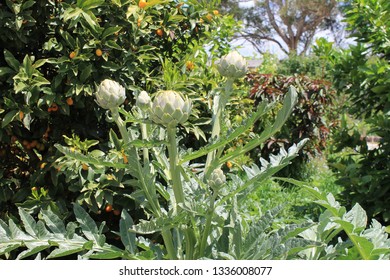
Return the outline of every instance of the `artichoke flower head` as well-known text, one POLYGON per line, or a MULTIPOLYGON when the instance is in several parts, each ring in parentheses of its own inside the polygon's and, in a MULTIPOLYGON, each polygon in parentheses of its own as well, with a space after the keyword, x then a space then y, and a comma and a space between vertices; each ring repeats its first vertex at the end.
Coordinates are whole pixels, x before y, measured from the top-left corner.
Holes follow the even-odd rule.
POLYGON ((147 112, 149 109, 151 105, 151 99, 147 92, 145 91, 141 91, 137 97, 136 100, 136 104, 142 111, 147 112))
POLYGON ((240 55, 237 51, 232 51, 226 55, 221 58, 216 64, 217 69, 221 75, 226 77, 229 78, 239 78, 244 77, 247 71, 247 62, 245 58, 240 55))
POLYGON ((191 100, 185 98, 178 92, 170 90, 164 90, 156 93, 152 104, 150 116, 155 123, 163 125, 167 127, 176 126, 185 122, 188 118, 190 114, 192 106, 191 100))
POLYGON ((219 189, 225 182, 226 184, 226 177, 223 172, 222 169, 218 168, 216 169, 214 169, 212 173, 210 175, 208 182, 210 187, 215 190, 219 189))
POLYGON ((126 97, 125 92, 125 88, 115 81, 108 79, 106 79, 101 82, 95 95, 98 105, 104 109, 108 109, 106 110, 112 109, 118 107, 125 101, 126 97))

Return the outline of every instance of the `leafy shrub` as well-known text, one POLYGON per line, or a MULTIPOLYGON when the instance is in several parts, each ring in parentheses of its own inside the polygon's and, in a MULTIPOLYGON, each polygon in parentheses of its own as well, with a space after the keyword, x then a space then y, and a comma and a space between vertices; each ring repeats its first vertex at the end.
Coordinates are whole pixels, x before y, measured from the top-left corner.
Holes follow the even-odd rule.
MULTIPOLYGON (((53 145, 66 142, 76 150, 85 153, 97 147, 106 149, 112 123, 104 122, 105 114, 97 105, 93 97, 97 83, 106 78, 113 78, 126 86, 127 98, 125 107, 129 110, 134 102, 134 96, 142 90, 153 91, 157 88, 174 87, 188 92, 197 90, 202 96, 210 87, 209 76, 215 75, 206 67, 207 55, 204 45, 208 46, 210 53, 218 55, 226 51, 227 41, 225 37, 236 29, 232 17, 212 14, 215 2, 202 3, 188 0, 184 6, 177 1, 158 0, 152 1, 144 8, 140 8, 136 0, 68 0, 64 1, 28 0, 6 1, 0 3, 0 43, 2 51, 0 57, 0 85, 2 92, 0 99, 1 127, 0 131, 1 151, 0 155, 1 177, 0 206, 3 214, 16 211, 15 203, 31 212, 38 212, 40 207, 55 206, 59 212, 66 213, 71 201, 85 202, 96 213, 104 209, 106 203, 112 204, 117 194, 128 193, 111 182, 111 177, 89 169, 81 163, 62 167, 55 163, 60 155, 53 145), (92 182, 98 178, 104 187, 98 188, 92 182), (179 80, 183 75, 192 77, 184 82, 179 80), (175 64, 175 71, 169 68, 175 64), (160 77, 164 67, 166 72, 160 77), (171 81, 175 73, 175 82, 171 81)), ((201 131, 196 123, 190 128, 194 139, 201 137, 201 131)), ((120 171, 111 176, 124 176, 120 171)), ((198 106, 207 107, 200 101, 198 106)))
MULTIPOLYGON (((305 167, 304 166, 308 159, 319 154, 325 149, 330 129, 336 124, 334 118, 329 114, 334 98, 334 93, 329 82, 322 80, 313 80, 305 76, 286 76, 280 75, 258 74, 253 73, 248 75, 247 79, 251 86, 250 97, 254 99, 256 104, 261 101, 266 100, 279 101, 287 92, 289 87, 293 86, 297 88, 299 101, 297 105, 294 109, 291 116, 281 131, 273 138, 269 139, 261 149, 255 151, 253 155, 255 157, 259 155, 266 158, 272 153, 277 151, 282 147, 287 148, 298 141, 304 138, 308 138, 309 142, 300 153, 300 157, 286 170, 288 174, 297 178, 304 176, 305 167)), ((264 130, 269 124, 267 117, 257 124, 254 130, 255 133, 264 130)), ((268 116, 272 116, 273 112, 268 116)))
POLYGON ((369 2, 356 0, 346 7, 346 20, 349 30, 353 31, 351 37, 356 40, 357 44, 344 51, 335 52, 330 59, 332 66, 332 72, 335 88, 347 96, 346 109, 355 119, 362 119, 372 127, 367 133, 381 137, 378 149, 368 150, 364 135, 360 135, 356 129, 344 125, 343 129, 336 136, 339 144, 334 151, 339 152, 349 153, 348 158, 342 162, 333 159, 333 166, 337 167, 340 172, 340 181, 345 187, 345 199, 352 204, 357 202, 365 208, 370 216, 387 223, 390 221, 389 197, 390 187, 389 166, 390 138, 390 130, 389 73, 390 68, 389 61, 389 47, 387 42, 389 38, 388 29, 390 25, 389 16, 390 6, 388 1, 369 2))

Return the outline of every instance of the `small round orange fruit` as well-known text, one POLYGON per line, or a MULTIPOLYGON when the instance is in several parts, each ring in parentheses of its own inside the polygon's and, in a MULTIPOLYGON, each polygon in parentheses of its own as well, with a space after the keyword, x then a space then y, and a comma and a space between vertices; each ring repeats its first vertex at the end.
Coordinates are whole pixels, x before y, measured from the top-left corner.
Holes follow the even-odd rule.
POLYGON ((86 171, 90 168, 89 167, 87 164, 83 163, 82 165, 82 169, 86 171))
POLYGON ((162 37, 164 33, 162 29, 158 29, 157 28, 156 33, 158 36, 162 37))
POLYGON ((97 48, 95 52, 96 56, 100 57, 101 56, 102 56, 103 53, 101 49, 98 48, 98 50, 97 48))
POLYGON ((105 211, 108 213, 112 211, 113 209, 112 205, 108 204, 107 205, 105 208, 105 211))
POLYGON ((76 53, 77 52, 73 51, 69 54, 69 58, 72 59, 76 57, 76 53))
POLYGON ((21 111, 19 113, 19 119, 22 121, 24 117, 24 113, 25 112, 21 111))
POLYGON ((138 4, 139 8, 143 9, 144 8, 148 5, 146 1, 147 0, 140 0, 138 4))
POLYGON ((140 27, 142 22, 142 20, 140 17, 137 21, 137 26, 140 27))
POLYGON ((231 169, 233 165, 229 160, 226 164, 229 169, 231 169))
POLYGON ((69 96, 66 100, 66 103, 70 106, 72 106, 74 103, 72 98, 70 97, 69 96))
POLYGON ((213 10, 213 13, 215 16, 219 15, 219 11, 217 10, 213 10))
POLYGON ((193 70, 195 66, 193 62, 191 61, 186 61, 186 68, 188 71, 192 71, 193 70))

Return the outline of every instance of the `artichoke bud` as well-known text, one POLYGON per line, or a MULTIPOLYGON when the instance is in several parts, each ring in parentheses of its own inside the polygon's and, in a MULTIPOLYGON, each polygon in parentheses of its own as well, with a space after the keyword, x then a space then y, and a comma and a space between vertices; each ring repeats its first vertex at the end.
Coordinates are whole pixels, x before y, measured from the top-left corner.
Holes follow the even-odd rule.
POLYGON ((154 98, 152 105, 150 116, 155 123, 163 125, 167 127, 170 126, 175 126, 184 123, 188 118, 190 114, 192 106, 191 102, 188 98, 184 98, 180 93, 170 90, 166 90, 164 91, 159 91, 154 98))
POLYGON ((141 91, 139 95, 138 95, 136 100, 136 104, 141 110, 145 112, 149 110, 147 109, 150 109, 151 103, 151 99, 147 92, 145 91, 141 91))
POLYGON ((96 99, 97 102, 99 106, 105 109, 112 109, 120 106, 125 100, 126 99, 125 90, 120 84, 115 81, 107 79, 106 79, 101 82, 95 95, 96 99))
POLYGON ((247 71, 247 63, 246 59, 241 56, 237 51, 233 51, 224 56, 218 61, 216 65, 217 69, 221 75, 226 77, 229 78, 239 78, 244 77, 247 71))
POLYGON ((226 183, 226 177, 223 172, 222 169, 218 168, 214 170, 213 171, 210 176, 208 181, 209 185, 212 189, 217 190, 225 183, 226 183))

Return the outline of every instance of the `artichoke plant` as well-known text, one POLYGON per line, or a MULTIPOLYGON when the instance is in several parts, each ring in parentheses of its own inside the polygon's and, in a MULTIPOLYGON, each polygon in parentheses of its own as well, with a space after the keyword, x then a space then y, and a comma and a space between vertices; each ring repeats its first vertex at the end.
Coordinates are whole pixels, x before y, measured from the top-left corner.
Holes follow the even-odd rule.
POLYGON ((246 74, 247 70, 247 62, 237 51, 233 51, 228 54, 224 56, 218 61, 216 65, 217 69, 221 75, 226 77, 229 78, 240 78, 244 76, 246 74))
POLYGON ((209 185, 212 189, 216 190, 220 188, 225 182, 226 184, 226 177, 223 172, 222 169, 218 168, 214 170, 213 171, 208 180, 209 185))
POLYGON ((120 84, 115 81, 107 79, 104 79, 100 84, 97 91, 95 96, 97 102, 99 106, 105 109, 111 109, 116 108, 122 104, 125 100, 126 99, 125 90, 120 84))
POLYGON ((184 123, 188 118, 190 114, 192 106, 191 102, 188 98, 184 98, 181 94, 175 91, 170 90, 166 90, 157 92, 152 104, 150 117, 155 123, 163 125, 167 127, 169 126, 171 127, 180 124, 184 123))

